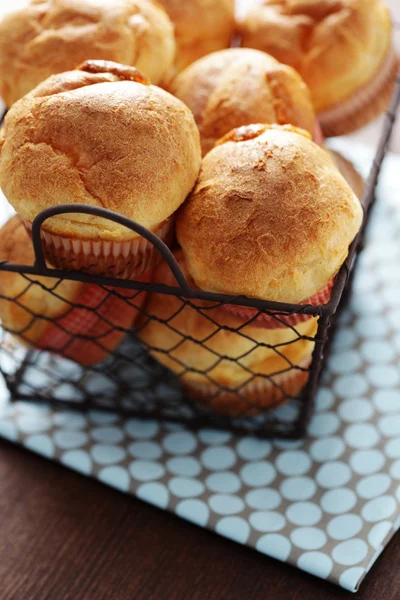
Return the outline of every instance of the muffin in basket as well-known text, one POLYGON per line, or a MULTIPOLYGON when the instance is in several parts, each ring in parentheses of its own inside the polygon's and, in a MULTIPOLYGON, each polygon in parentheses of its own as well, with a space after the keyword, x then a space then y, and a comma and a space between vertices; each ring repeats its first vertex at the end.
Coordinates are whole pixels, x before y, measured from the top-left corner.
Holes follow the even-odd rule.
MULTIPOLYGON (((86 366, 95 364, 101 361, 116 348, 137 317, 146 299, 146 293, 114 288, 103 288, 96 285, 16 273, 17 272, 0 271, 0 319, 2 326, 19 340, 31 347, 56 353, 86 366)), ((33 247, 25 228, 18 216, 14 216, 0 229, 0 262, 4 261, 31 266, 34 261, 33 247)), ((141 280, 150 281, 150 274, 146 274, 141 280)))
POLYGON ((251 8, 239 24, 243 46, 256 48, 269 53, 280 61, 290 65, 298 71, 310 88, 313 101, 323 131, 326 136, 346 134, 363 126, 386 109, 391 96, 398 68, 398 60, 394 51, 389 10, 382 0, 265 0, 260 4, 251 8))
MULTIPOLYGON (((188 270, 196 286, 203 290, 284 303, 322 305, 329 300, 335 276, 348 255, 349 246, 358 232, 362 222, 363 213, 359 200, 338 171, 328 153, 312 141, 306 132, 288 125, 251 125, 236 129, 223 138, 203 159, 199 178, 193 191, 179 212, 177 220, 177 236, 184 253, 188 270)), ((275 319, 273 315, 260 314, 255 321, 268 328, 295 324, 310 317, 305 314, 295 314, 275 319)), ((227 305, 219 310, 228 310, 246 320, 257 317, 257 311, 233 305, 227 305)))
POLYGON ((255 123, 267 123, 292 124, 313 133, 316 126, 315 116, 308 88, 294 69, 280 63, 272 57, 263 52, 245 48, 232 48, 210 54, 193 63, 177 76, 170 86, 170 91, 179 98, 192 110, 200 132, 203 156, 214 146, 215 142, 234 128, 255 123))
POLYGON ((160 3, 164 8, 174 25, 177 49, 174 71, 180 71, 192 62, 205 55, 214 51, 229 47, 235 31, 234 0, 160 0, 160 3))
POLYGON ((161 7, 148 0, 33 0, 24 7, 6 16, 0 23, 0 94, 8 107, 51 75, 73 69, 79 64, 88 59, 110 60, 134 66, 143 71, 154 84, 160 83, 173 64, 175 53, 175 43, 172 23, 161 7))
MULTIPOLYGON (((218 412, 233 415, 249 415, 274 407, 299 394, 308 379, 317 322, 314 318, 293 328, 269 330, 249 325, 244 327, 237 317, 213 307, 211 302, 190 301, 182 308, 183 299, 173 296, 150 294, 145 315, 138 324, 139 338, 155 359, 175 373, 190 397, 218 412)), ((169 286, 177 285, 166 262, 155 269, 154 280, 169 286)), ((188 275, 182 253, 178 251, 176 257, 191 286, 193 282, 188 275)))
MULTIPOLYGON (((197 178, 201 159, 199 135, 192 113, 182 102, 160 88, 150 85, 135 68, 102 61, 88 61, 76 70, 52 76, 15 104, 7 114, 0 138, 0 185, 6 197, 29 229, 33 220, 44 208, 79 203, 113 210, 148 228, 166 242, 172 235, 174 213, 190 192, 197 178)), ((117 277, 136 277, 148 271, 160 258, 154 247, 137 233, 110 220, 84 214, 73 213, 55 216, 45 221, 41 230, 46 259, 57 268, 80 270, 91 273, 117 277)))

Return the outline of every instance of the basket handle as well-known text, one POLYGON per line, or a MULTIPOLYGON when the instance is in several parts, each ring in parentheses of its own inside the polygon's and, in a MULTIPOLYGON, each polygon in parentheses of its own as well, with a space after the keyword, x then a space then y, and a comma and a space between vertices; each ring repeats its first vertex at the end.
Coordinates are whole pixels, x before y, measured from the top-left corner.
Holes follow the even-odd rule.
POLYGON ((78 204, 65 204, 48 208, 40 212, 35 218, 32 223, 32 239, 35 256, 34 268, 44 274, 50 272, 45 262, 44 254, 41 239, 41 227, 46 220, 57 215, 74 213, 91 215, 97 217, 106 219, 121 225, 140 235, 153 245, 160 253, 167 263, 179 286, 187 293, 192 291, 172 252, 168 247, 157 235, 138 223, 118 213, 108 209, 76 203, 78 204))

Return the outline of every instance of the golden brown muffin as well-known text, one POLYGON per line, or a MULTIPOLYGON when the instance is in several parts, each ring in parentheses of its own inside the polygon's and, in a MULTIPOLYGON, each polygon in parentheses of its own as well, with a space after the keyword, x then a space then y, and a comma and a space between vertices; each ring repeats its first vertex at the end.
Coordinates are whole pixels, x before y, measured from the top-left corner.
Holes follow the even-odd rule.
MULTIPOLYGON (((308 372, 317 326, 316 318, 297 326, 297 330, 287 328, 271 331, 252 326, 243 327, 240 320, 218 309, 210 308, 210 303, 193 301, 181 310, 182 300, 174 296, 151 294, 146 309, 146 315, 155 316, 157 320, 143 319, 138 327, 138 334, 145 346, 158 361, 179 376, 181 382, 191 398, 195 399, 217 411, 235 415, 252 414, 273 407, 298 394, 308 379, 308 372), (228 329, 219 330, 220 325, 228 329), (196 310, 193 305, 197 306, 201 311, 196 310), (276 351, 272 346, 278 345, 276 351)), ((163 262, 154 272, 154 281, 175 287, 176 282, 167 264, 163 262)), ((182 253, 178 252, 176 257, 191 286, 193 282, 187 272, 182 253)))
MULTIPOLYGON (((143 225, 167 240, 173 225, 172 215, 185 199, 195 183, 201 160, 199 134, 191 111, 180 101, 164 90, 148 84, 135 68, 102 61, 88 61, 77 70, 52 76, 14 105, 7 114, 0 144, 0 185, 6 197, 28 225, 45 208, 65 204, 78 203, 111 209, 143 225)), ((60 268, 81 269, 95 273, 126 277, 145 273, 159 257, 154 248, 136 233, 111 221, 80 214, 54 216, 45 222, 42 231, 47 260, 60 268)))
POLYGON ((175 71, 179 71, 197 59, 209 53, 225 48, 229 46, 235 30, 234 7, 234 0, 159 0, 174 24, 177 47, 175 66, 175 71))
POLYGON ((297 73, 291 68, 280 63, 270 56, 260 51, 243 48, 232 48, 207 55, 186 68, 172 83, 170 87, 171 92, 183 101, 192 110, 200 132, 203 155, 213 148, 216 141, 234 128, 255 123, 293 124, 314 133, 315 116, 308 88, 297 73))
POLYGON ((51 75, 72 69, 84 61, 90 59, 110 60, 134 66, 143 71, 154 84, 159 83, 173 64, 175 53, 175 44, 172 24, 163 10, 148 0, 38 0, 31 0, 29 5, 5 17, 0 24, 0 92, 8 107, 51 75))
POLYGON ((250 9, 239 25, 243 46, 253 47, 269 53, 280 61, 290 65, 298 71, 309 86, 316 111, 325 135, 338 135, 350 132, 362 126, 379 114, 386 107, 392 91, 398 65, 392 44, 392 35, 389 10, 382 0, 264 0, 262 4, 250 9))
MULTIPOLYGON (((24 343, 30 346, 59 354, 83 365, 93 365, 104 359, 120 342, 137 317, 146 299, 146 292, 136 294, 134 290, 114 289, 117 296, 95 285, 37 276, 24 276, 16 272, 0 271, 0 318, 3 327, 24 343), (128 299, 132 298, 130 305, 128 299)), ((33 247, 25 228, 18 216, 14 216, 0 229, 0 260, 30 266, 34 261, 33 247)), ((150 281, 150 273, 141 280, 150 281)))
POLYGON ((189 272, 198 287, 203 290, 289 303, 311 302, 312 297, 328 287, 347 256, 349 246, 360 228, 363 212, 359 201, 333 163, 328 153, 310 140, 309 134, 292 126, 264 125, 253 125, 234 130, 224 138, 203 159, 199 178, 193 191, 179 212, 177 220, 177 237, 183 249, 189 272))

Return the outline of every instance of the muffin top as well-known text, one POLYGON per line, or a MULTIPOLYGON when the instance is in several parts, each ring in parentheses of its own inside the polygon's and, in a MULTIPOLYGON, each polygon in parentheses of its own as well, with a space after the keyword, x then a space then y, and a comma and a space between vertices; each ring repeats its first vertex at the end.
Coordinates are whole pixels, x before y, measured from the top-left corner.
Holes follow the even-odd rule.
MULTIPOLYGON (((192 113, 183 103, 164 90, 152 85, 134 68, 104 61, 88 61, 76 70, 52 76, 15 104, 7 114, 4 127, 0 135, 0 187, 17 212, 30 222, 44 208, 67 203, 80 203, 108 208, 129 217, 152 230, 170 216, 183 202, 195 183, 201 160, 199 135, 192 113)), ((61 215, 46 221, 46 229, 55 234, 116 240, 132 237, 132 232, 110 221, 77 214, 72 219, 70 215, 61 215)))
POLYGON ((27 6, 7 16, 0 24, 0 93, 8 106, 27 93, 50 75, 73 69, 87 59, 104 59, 135 66, 143 71, 153 83, 159 83, 174 62, 175 44, 172 24, 163 10, 148 0, 32 0, 27 6))

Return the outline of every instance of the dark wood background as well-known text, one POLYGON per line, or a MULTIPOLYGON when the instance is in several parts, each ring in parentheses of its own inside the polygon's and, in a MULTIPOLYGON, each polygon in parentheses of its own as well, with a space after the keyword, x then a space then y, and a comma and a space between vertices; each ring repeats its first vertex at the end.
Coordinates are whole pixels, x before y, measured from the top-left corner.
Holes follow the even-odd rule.
POLYGON ((400 535, 393 540, 362 586, 362 591, 354 595, 220 537, 66 469, 1 440, 0 445, 0 600, 308 600, 328 600, 334 598, 374 600, 398 600, 400 596, 400 535))

